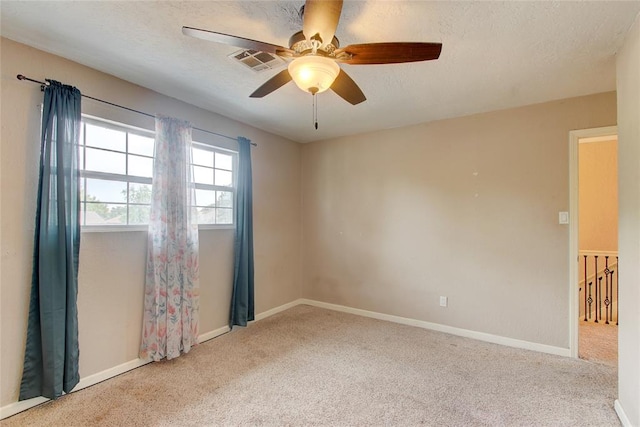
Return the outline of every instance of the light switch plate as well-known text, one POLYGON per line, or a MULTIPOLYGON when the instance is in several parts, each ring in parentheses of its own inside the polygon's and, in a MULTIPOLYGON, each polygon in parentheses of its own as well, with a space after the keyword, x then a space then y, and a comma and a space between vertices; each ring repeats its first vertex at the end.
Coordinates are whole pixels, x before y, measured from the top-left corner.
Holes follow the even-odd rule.
POLYGON ((559 224, 569 224, 569 213, 567 212, 559 212, 559 224))

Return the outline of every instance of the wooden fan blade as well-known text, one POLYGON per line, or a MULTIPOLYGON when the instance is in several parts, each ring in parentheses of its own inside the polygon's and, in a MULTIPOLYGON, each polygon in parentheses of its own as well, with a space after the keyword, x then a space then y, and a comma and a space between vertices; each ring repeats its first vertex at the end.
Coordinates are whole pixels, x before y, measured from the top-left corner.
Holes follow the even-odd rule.
POLYGON ((192 27, 182 26, 182 33, 185 35, 201 39, 218 43, 225 44, 242 48, 265 52, 283 56, 290 56, 294 52, 285 47, 245 38, 240 37, 192 27))
POLYGON ((280 88, 281 87, 292 80, 292 79, 288 71, 288 69, 284 69, 266 82, 250 95, 250 97, 255 98, 261 98, 280 88))
POLYGON ((391 42, 389 43, 381 43, 359 44, 351 45, 335 50, 336 59, 338 62, 355 65, 376 64, 385 64, 413 62, 432 60, 438 59, 440 55, 442 47, 442 43, 402 42, 391 42))
POLYGON ((314 36, 318 34, 322 40, 323 46, 332 41, 340 18, 343 0, 306 0, 304 8, 303 23, 303 33, 307 40, 311 40, 314 36))
POLYGON ((340 72, 331 87, 334 92, 352 105, 356 105, 366 100, 366 97, 358 86, 345 71, 341 69, 340 72))

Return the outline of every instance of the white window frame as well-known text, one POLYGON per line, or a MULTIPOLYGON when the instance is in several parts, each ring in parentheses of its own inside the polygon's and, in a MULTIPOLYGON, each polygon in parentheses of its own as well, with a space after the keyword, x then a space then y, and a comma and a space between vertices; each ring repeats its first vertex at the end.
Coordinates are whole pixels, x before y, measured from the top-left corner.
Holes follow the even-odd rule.
MULTIPOLYGON (((232 180, 233 184, 231 187, 200 184, 195 184, 195 189, 201 189, 232 192, 233 204, 232 208, 233 222, 235 218, 235 199, 237 192, 238 151, 233 150, 206 143, 192 141, 193 147, 200 149, 232 156, 232 180)), ((156 133, 150 130, 121 123, 82 113, 82 122, 93 124, 103 127, 154 138, 156 133)), ((131 183, 136 183, 152 185, 152 178, 148 178, 117 174, 84 170, 84 158, 83 167, 80 171, 80 179, 90 178, 117 181, 131 183)), ((81 224, 81 232, 125 232, 148 231, 149 224, 94 225, 87 225, 81 224)), ((198 230, 222 229, 235 229, 235 223, 229 224, 198 224, 198 230)), ((127 209, 130 203, 126 201, 127 209)), ((83 137, 86 137, 83 130, 83 137)))
MULTIPOLYGON (((235 213, 234 209, 236 204, 235 200, 237 196, 237 182, 238 160, 238 152, 236 151, 200 142, 192 141, 192 147, 213 152, 215 154, 216 152, 227 155, 231 155, 232 159, 232 187, 195 183, 195 189, 231 192, 232 194, 232 224, 199 224, 198 226, 199 230, 214 229, 235 229, 235 213)), ((214 162, 214 172, 216 170, 214 162)), ((192 165, 199 166, 192 163, 192 165)))

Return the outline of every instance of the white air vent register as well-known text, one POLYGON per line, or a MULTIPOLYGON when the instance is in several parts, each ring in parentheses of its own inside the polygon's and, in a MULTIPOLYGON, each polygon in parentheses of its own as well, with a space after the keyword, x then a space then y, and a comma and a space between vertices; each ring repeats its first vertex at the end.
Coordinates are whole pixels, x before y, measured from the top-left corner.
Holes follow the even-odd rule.
POLYGON ((285 61, 275 55, 260 51, 243 49, 229 55, 230 58, 239 62, 256 72, 261 72, 266 70, 275 68, 285 63, 285 61))

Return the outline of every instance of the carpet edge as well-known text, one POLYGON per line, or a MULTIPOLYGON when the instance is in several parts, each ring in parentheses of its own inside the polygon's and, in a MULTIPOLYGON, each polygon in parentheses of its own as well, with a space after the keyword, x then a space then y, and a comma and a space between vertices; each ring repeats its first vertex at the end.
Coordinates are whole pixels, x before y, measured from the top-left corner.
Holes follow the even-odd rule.
POLYGON ((515 348, 530 350, 550 354, 567 357, 571 357, 570 349, 532 342, 481 332, 464 329, 446 325, 381 313, 313 300, 303 298, 298 300, 298 304, 305 304, 313 306, 372 318, 421 328, 450 334, 515 348))

